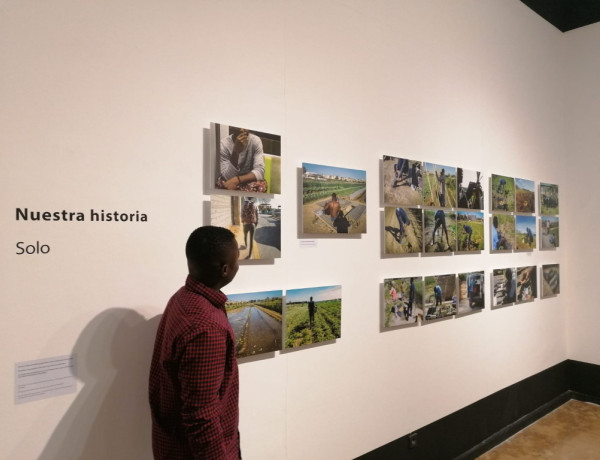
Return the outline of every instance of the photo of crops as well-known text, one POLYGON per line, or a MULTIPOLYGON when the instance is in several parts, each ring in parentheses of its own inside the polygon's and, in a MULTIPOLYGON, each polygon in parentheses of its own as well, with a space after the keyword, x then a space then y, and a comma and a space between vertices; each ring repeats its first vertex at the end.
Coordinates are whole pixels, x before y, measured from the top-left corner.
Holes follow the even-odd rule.
POLYGON ((514 178, 506 176, 492 174, 491 179, 491 189, 492 205, 491 207, 492 211, 498 211, 515 212, 515 183, 514 178))
POLYGON ((383 328, 392 328, 418 325, 418 318, 423 319, 423 281, 421 277, 407 277, 405 278, 397 278, 385 279, 383 285, 383 328))
POLYGON ((457 168, 457 208, 463 209, 480 210, 484 210, 484 194, 481 182, 482 176, 480 172, 468 170, 461 168, 457 168))
POLYGON ((501 269, 494 269, 492 275, 493 296, 492 307, 498 307, 514 304, 516 300, 517 284, 517 274, 515 268, 503 268, 501 269))
POLYGON ((226 306, 226 313, 235 335, 237 357, 243 357, 272 352, 282 349, 282 290, 227 295, 228 299, 226 306))
POLYGON ((490 251, 492 252, 512 250, 515 246, 515 216, 504 214, 492 214, 491 218, 492 222, 491 227, 491 246, 490 251))
POLYGON ((422 163, 419 161, 385 155, 383 158, 382 169, 383 167, 383 190, 384 202, 387 205, 400 206, 415 206, 423 204, 422 189, 422 163))
POLYGON ((455 167, 440 165, 425 162, 423 165, 422 176, 422 185, 423 205, 426 206, 444 208, 452 208, 457 207, 457 180, 455 167))
POLYGON ((546 265, 542 265, 541 269, 542 277, 542 292, 541 297, 544 298, 554 297, 560 293, 560 269, 559 264, 548 264, 546 265))
POLYGON ((554 184, 540 183, 540 215, 559 215, 559 206, 558 185, 554 184))
POLYGON ((285 323, 285 348, 293 348, 333 340, 341 337, 341 309, 342 305, 341 292, 341 285, 286 290, 285 323))
POLYGON ((303 163, 302 190, 302 228, 304 234, 357 233, 366 233, 366 171, 320 165, 307 163, 303 163))
POLYGON ((484 229, 484 216, 483 212, 473 211, 458 211, 456 214, 457 230, 456 234, 457 244, 457 251, 469 252, 467 251, 476 252, 484 249, 485 234, 484 229))
POLYGON ((530 180, 515 178, 515 212, 522 213, 535 213, 535 182, 530 180))
POLYGON ((521 303, 533 301, 537 296, 537 267, 535 266, 517 267, 517 295, 516 299, 517 303, 521 303))
POLYGON ((424 210, 424 230, 423 234, 424 244, 424 252, 429 253, 452 252, 456 247, 456 229, 457 225, 456 220, 456 213, 452 211, 447 211, 442 209, 434 210, 424 210))
POLYGON ((457 311, 457 303, 458 301, 456 289, 456 274, 447 274, 449 275, 427 276, 424 279, 424 300, 425 322, 456 315, 457 311))
POLYGON ((423 242, 423 224, 422 220, 423 210, 415 208, 404 208, 386 207, 384 211, 384 254, 403 254, 418 253, 422 252, 423 242))
POLYGON ((532 250, 536 248, 537 242, 536 220, 536 216, 527 216, 517 215, 515 218, 515 242, 517 250, 532 250))
POLYGON ((559 217, 542 216, 540 222, 541 244, 541 249, 554 249, 559 247, 559 217))
POLYGON ((467 314, 482 310, 485 306, 484 271, 473 271, 475 272, 459 273, 458 277, 459 301, 457 314, 460 315, 467 314))

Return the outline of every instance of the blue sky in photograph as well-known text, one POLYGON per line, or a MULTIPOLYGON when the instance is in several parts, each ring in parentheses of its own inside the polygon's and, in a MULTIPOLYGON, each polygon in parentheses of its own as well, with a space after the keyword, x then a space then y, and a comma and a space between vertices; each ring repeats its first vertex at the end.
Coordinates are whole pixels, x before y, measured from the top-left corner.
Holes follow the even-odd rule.
POLYGON ((246 301, 253 300, 262 300, 268 297, 282 297, 282 290, 277 290, 275 291, 265 291, 248 293, 232 294, 227 294, 228 300, 234 302, 246 301))
POLYGON ((439 174, 443 168, 444 169, 446 175, 456 175, 456 167, 435 164, 433 163, 429 163, 425 162, 424 164, 424 168, 425 172, 429 172, 433 173, 436 169, 437 170, 439 174))
POLYGON ((516 216, 516 231, 519 233, 525 233, 528 226, 530 228, 534 235, 536 235, 536 216, 516 216))
POLYGON ((458 211, 457 214, 469 216, 475 219, 483 219, 484 215, 484 213, 483 212, 467 211, 458 211))
POLYGON ((516 187, 533 192, 535 191, 535 182, 530 180, 515 178, 515 183, 516 187))
POLYGON ((295 302, 308 301, 312 295, 314 301, 321 301, 341 298, 341 285, 337 285, 335 286, 330 286, 306 288, 302 289, 286 290, 286 302, 295 302))
POLYGON ((366 171, 335 167, 308 163, 303 163, 302 166, 309 172, 326 175, 333 175, 359 180, 366 180, 366 171))

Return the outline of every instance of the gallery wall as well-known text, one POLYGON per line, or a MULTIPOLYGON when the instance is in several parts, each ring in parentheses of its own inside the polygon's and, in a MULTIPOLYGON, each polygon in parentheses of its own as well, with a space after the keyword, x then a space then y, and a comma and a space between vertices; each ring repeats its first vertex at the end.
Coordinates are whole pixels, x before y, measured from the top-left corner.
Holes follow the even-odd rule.
MULTIPOLYGON (((580 323, 592 317, 592 307, 579 306, 580 318, 571 316, 568 357, 566 299, 584 300, 585 291, 576 284, 594 266, 580 266, 568 252, 581 246, 586 231, 561 219, 561 231, 577 231, 555 251, 427 257, 382 258, 380 164, 383 155, 405 156, 469 169, 559 184, 562 199, 569 198, 575 169, 565 166, 565 36, 517 0, 343 1, 330 2, 285 0, 197 2, 55 0, 51 2, 4 1, 0 16, 1 95, 0 116, 0 200, 3 253, 0 263, 3 320, 0 335, 1 396, 0 458, 12 459, 146 459, 151 457, 146 381, 155 327, 166 302, 185 280, 184 242, 192 229, 207 222, 207 174, 204 167, 211 121, 282 135, 282 258, 271 263, 243 265, 227 293, 342 284, 342 337, 334 342, 240 362, 242 447, 245 459, 354 458, 569 357, 597 362, 583 337, 596 329, 580 323), (484 312, 416 328, 381 331, 380 307, 382 279, 486 270, 487 279, 494 268, 559 263, 568 280, 558 297, 491 311, 489 293, 484 312), (303 161, 367 170, 367 234, 352 239, 316 238, 303 245, 298 236, 299 170, 303 161), (77 357, 77 393, 23 404, 14 404, 14 364, 63 354, 77 357), (82 212, 85 221, 26 221, 16 219, 16 210, 82 212), (127 222, 91 221, 91 210, 134 214, 127 222), (16 243, 37 244, 49 245, 48 254, 17 255, 16 243)), ((567 42, 579 52, 581 72, 570 75, 571 81, 599 89, 585 74, 586 41, 600 38, 596 34, 567 42)), ((573 106, 579 118, 596 115, 597 108, 573 106)), ((578 143, 582 156, 595 141, 590 134, 578 143)))

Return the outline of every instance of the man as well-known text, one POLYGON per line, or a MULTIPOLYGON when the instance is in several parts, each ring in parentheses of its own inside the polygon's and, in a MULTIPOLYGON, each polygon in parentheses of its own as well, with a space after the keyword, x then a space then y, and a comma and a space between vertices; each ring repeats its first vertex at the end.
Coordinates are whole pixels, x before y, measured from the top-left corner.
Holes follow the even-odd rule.
POLYGON ((445 207, 446 205, 446 199, 445 201, 446 193, 446 179, 445 170, 443 167, 439 176, 436 168, 435 172, 436 178, 438 181, 440 185, 439 201, 441 207, 445 207))
POLYGON ((473 231, 471 226, 465 224, 463 227, 464 233, 466 234, 465 243, 465 248, 463 248, 467 251, 469 250, 471 245, 472 233, 473 231))
POLYGON ((435 306, 441 306, 442 304, 442 289, 440 285, 436 285, 434 289, 435 297, 435 306))
POLYGON ((340 204, 337 197, 337 193, 332 193, 331 200, 326 203, 323 210, 324 214, 329 215, 331 219, 332 224, 338 215, 341 208, 340 204))
POLYGON ((412 224, 405 209, 401 208, 396 208, 396 215, 399 225, 399 233, 397 238, 396 238, 399 243, 401 243, 403 238, 406 234, 405 226, 412 224))
POLYGON ((312 296, 311 296, 309 301, 308 304, 309 316, 309 320, 310 328, 313 329, 314 323, 314 316, 316 312, 317 308, 312 296))
POLYGON ((437 230, 441 227, 442 234, 439 241, 443 241, 444 232, 445 233, 448 246, 448 249, 450 249, 450 245, 448 233, 446 225, 445 212, 442 210, 437 210, 434 216, 435 223, 433 232, 431 245, 435 245, 435 238, 437 230))
POLYGON ((264 178, 265 171, 263 145, 260 138, 244 129, 231 127, 232 134, 221 139, 219 155, 220 176, 217 181, 217 187, 232 190, 238 190, 267 193, 268 185, 264 178))
POLYGON ((258 210, 254 203, 254 198, 250 197, 244 203, 242 210, 242 218, 244 238, 244 242, 245 248, 248 248, 248 235, 250 238, 250 244, 248 254, 245 259, 251 259, 253 253, 254 235, 256 227, 258 223, 258 210))
POLYGON ((408 302, 407 307, 405 310, 405 318, 408 322, 409 317, 412 317, 413 307, 415 301, 416 295, 416 288, 414 283, 414 279, 412 276, 410 279, 409 298, 408 302))
POLYGON ((155 460, 186 460, 190 459, 235 460, 241 459, 238 428, 238 398, 239 388, 235 338, 225 312, 226 296, 219 290, 232 281, 238 270, 239 252, 235 236, 225 228, 208 226, 198 228, 189 236, 186 246, 186 255, 189 272, 185 285, 171 297, 161 319, 156 336, 149 380, 149 395, 152 417, 152 441, 155 460))

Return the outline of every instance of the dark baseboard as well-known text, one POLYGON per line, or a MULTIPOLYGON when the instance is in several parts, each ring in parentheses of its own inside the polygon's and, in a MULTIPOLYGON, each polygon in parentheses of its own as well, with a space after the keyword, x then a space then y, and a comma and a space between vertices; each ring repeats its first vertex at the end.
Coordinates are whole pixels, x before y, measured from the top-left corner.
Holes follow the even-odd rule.
POLYGON ((416 446, 411 449, 408 434, 357 458, 357 460, 383 460, 394 459, 419 460, 446 459, 469 460, 481 455, 508 438, 571 399, 576 399, 600 404, 600 366, 571 360, 567 360, 552 367, 512 385, 426 426, 416 430, 416 446))

